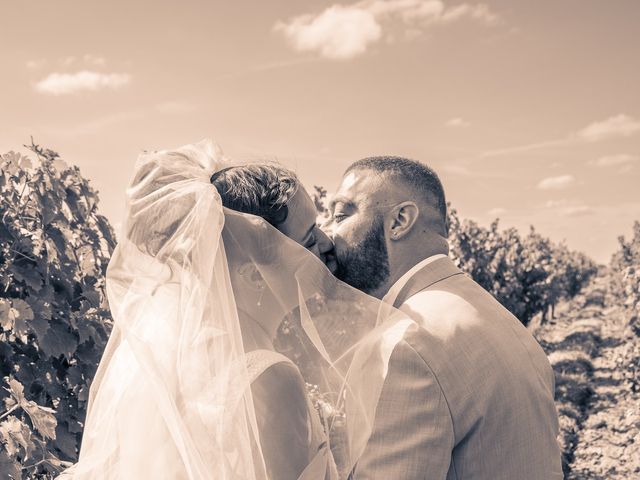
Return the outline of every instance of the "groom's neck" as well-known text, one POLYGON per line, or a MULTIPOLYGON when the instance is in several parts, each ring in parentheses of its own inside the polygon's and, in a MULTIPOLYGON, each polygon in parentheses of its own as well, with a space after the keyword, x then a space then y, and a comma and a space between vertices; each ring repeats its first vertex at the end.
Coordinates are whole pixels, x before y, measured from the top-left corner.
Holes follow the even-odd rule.
POLYGON ((389 276, 386 282, 375 291, 370 294, 377 298, 383 298, 392 286, 397 282, 410 270, 415 266, 424 260, 432 256, 440 254, 448 255, 449 249, 448 244, 444 238, 442 240, 421 245, 411 245, 409 241, 404 245, 399 245, 389 252, 389 276))

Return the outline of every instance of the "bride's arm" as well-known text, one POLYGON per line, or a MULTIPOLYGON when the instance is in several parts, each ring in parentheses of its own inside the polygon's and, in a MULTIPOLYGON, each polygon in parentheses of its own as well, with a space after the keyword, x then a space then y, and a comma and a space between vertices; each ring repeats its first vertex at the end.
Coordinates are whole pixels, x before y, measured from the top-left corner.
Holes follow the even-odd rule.
POLYGON ((260 438, 260 443, 269 478, 281 480, 294 480, 298 478, 310 460, 310 450, 307 403, 304 382, 296 368, 286 363, 279 363, 270 367, 254 381, 251 388, 260 438))

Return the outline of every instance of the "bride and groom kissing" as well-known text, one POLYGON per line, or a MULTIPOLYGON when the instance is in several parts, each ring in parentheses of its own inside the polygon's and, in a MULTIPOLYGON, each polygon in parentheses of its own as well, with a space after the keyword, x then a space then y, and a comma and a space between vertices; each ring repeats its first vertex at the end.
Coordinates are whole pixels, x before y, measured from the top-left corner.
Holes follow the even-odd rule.
POLYGON ((314 204, 294 173, 274 163, 233 164, 213 143, 207 141, 173 150, 141 154, 130 189, 124 233, 108 267, 107 288, 115 326, 92 385, 79 462, 62 476, 73 478, 412 479, 562 479, 553 373, 544 352, 522 324, 448 258, 446 201, 442 184, 434 171, 422 163, 396 156, 369 157, 355 162, 346 171, 330 206, 330 218, 319 227, 314 204))

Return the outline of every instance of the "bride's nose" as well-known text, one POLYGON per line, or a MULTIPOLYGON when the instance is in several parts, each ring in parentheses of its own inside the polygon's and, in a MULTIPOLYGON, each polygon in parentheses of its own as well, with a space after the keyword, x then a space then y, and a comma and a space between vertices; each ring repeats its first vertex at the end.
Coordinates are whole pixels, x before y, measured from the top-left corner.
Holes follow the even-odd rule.
POLYGON ((330 238, 334 235, 334 229, 335 225, 330 215, 325 221, 320 224, 319 225, 319 230, 320 230, 326 235, 330 238))
POLYGON ((316 232, 317 238, 317 242, 320 255, 323 256, 327 253, 333 250, 334 246, 333 242, 327 234, 322 230, 319 227, 316 232))

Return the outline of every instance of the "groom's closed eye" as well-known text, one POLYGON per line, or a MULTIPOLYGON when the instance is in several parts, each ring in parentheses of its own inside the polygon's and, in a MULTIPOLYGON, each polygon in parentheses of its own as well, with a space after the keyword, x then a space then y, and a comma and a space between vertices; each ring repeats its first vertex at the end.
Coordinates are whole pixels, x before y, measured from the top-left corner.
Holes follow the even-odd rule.
POLYGON ((353 209, 350 204, 345 204, 341 202, 337 202, 334 206, 332 213, 332 220, 339 223, 348 217, 353 209))
POLYGON ((334 222, 339 223, 343 220, 348 217, 350 213, 355 207, 355 206, 352 202, 343 200, 339 198, 336 198, 331 202, 330 207, 331 217, 334 222))
POLYGON ((334 214, 332 216, 333 220, 337 223, 339 223, 346 218, 347 218, 347 215, 343 213, 339 212, 334 212, 334 214))

